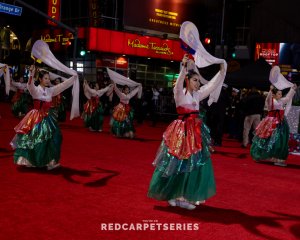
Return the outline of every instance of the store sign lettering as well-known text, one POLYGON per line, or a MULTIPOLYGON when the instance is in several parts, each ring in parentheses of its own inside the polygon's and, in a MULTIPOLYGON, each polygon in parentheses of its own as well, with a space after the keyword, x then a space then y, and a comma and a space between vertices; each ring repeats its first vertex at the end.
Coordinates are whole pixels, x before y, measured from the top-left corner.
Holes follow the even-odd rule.
POLYGON ((262 49, 261 53, 259 55, 263 57, 278 57, 278 54, 275 49, 262 49))
POLYGON ((62 34, 58 34, 51 36, 50 34, 46 34, 41 36, 41 40, 45 41, 43 42, 52 43, 60 43, 62 45, 69 45, 71 39, 75 39, 74 38, 72 33, 70 33, 66 36, 65 36, 62 34))
MULTIPOLYGON (((48 16, 49 16, 54 19, 57 20, 59 20, 60 16, 60 0, 48 0, 48 16)), ((56 26, 57 24, 49 20, 48 19, 48 24, 51 25, 52 25, 56 26)))
POLYGON ((155 42, 141 43, 139 39, 132 40, 128 39, 128 46, 134 48, 148 49, 149 50, 155 51, 156 54, 173 55, 173 53, 167 43, 164 43, 160 46, 156 43, 155 42))
POLYGON ((97 0, 91 0, 89 1, 90 9, 90 14, 91 18, 90 20, 91 26, 96 27, 99 25, 99 20, 100 22, 99 17, 100 13, 99 12, 99 5, 97 0))

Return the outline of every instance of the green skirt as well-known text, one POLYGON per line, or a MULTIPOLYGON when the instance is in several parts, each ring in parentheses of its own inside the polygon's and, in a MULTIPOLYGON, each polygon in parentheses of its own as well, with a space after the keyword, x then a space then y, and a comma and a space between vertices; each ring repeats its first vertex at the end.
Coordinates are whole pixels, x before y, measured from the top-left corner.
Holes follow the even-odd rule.
POLYGON ((266 138, 259 138, 259 137, 255 135, 253 139, 250 151, 250 153, 253 159, 258 161, 261 160, 268 160, 272 158, 280 159, 282 160, 286 160, 288 156, 289 127, 285 118, 284 118, 282 122, 278 124, 276 128, 270 137, 266 138))
POLYGON ((48 116, 34 126, 32 130, 25 134, 16 134, 11 144, 12 144, 15 149, 14 158, 14 162, 19 165, 20 159, 26 160, 32 165, 36 167, 44 167, 48 165, 51 161, 58 163, 60 159, 61 148, 62 140, 62 135, 57 123, 56 117, 50 111, 48 116))
POLYGON ((148 192, 148 196, 155 199, 160 200, 167 200, 174 199, 182 197, 187 200, 191 202, 195 202, 207 199, 215 195, 216 191, 215 183, 212 165, 211 160, 208 160, 205 165, 196 168, 190 172, 185 172, 168 176, 163 176, 161 171, 156 168, 153 175, 148 192))
POLYGON ((135 132, 135 129, 133 124, 134 116, 134 112, 135 111, 131 110, 128 115, 126 119, 123 121, 118 121, 114 119, 112 119, 112 124, 111 131, 115 136, 119 137, 123 137, 124 135, 125 134, 129 132, 135 132))
POLYGON ((104 118, 103 113, 104 115, 104 111, 102 105, 103 104, 99 104, 95 111, 93 113, 89 114, 88 115, 85 111, 83 114, 83 118, 85 126, 86 127, 90 127, 94 130, 98 130, 96 131, 102 130, 104 118))
POLYGON ((209 129, 203 122, 201 127, 202 139, 202 149, 196 153, 191 155, 188 159, 181 160, 169 154, 166 146, 163 141, 158 152, 154 163, 156 167, 151 180, 148 192, 148 196, 155 199, 164 201, 183 197, 185 199, 190 202, 195 202, 205 200, 215 195, 216 193, 216 188, 213 169, 209 150, 210 140, 209 129))

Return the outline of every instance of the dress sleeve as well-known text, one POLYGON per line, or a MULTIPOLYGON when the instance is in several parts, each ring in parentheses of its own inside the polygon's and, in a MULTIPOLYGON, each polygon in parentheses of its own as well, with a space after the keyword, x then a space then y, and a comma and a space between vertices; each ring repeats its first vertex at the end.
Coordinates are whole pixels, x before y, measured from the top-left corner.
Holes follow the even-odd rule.
POLYGON ((266 96, 265 104, 267 107, 268 111, 272 110, 272 105, 273 99, 272 94, 273 96, 271 89, 268 93, 267 98, 266 96))
MULTIPOLYGON (((84 91, 85 95, 89 94, 87 95, 91 96, 97 96, 97 90, 90 88, 91 87, 87 84, 84 84, 84 91)), ((87 97, 89 96, 87 96, 85 96, 87 97)))
POLYGON ((27 83, 27 88, 29 92, 33 98, 37 98, 38 96, 38 92, 37 88, 34 84, 34 80, 33 76, 30 76, 29 81, 27 83))
POLYGON ((218 76, 222 73, 219 72, 212 80, 208 81, 208 83, 202 86, 198 91, 199 95, 198 93, 199 98, 198 101, 201 101, 209 96, 221 83, 222 78, 218 76))
POLYGON ((51 86, 52 90, 52 96, 55 96, 59 94, 71 86, 72 86, 76 78, 76 76, 73 76, 63 82, 52 87, 51 86))
POLYGON ((127 95, 129 99, 130 99, 137 94, 140 89, 141 86, 140 85, 138 86, 127 95))
POLYGON ((16 82, 12 80, 11 82, 12 86, 19 88, 21 88, 21 83, 20 82, 16 82))
POLYGON ((123 98, 125 97, 122 95, 124 95, 116 85, 114 88, 114 89, 116 93, 120 99, 123 98))
POLYGON ((109 90, 110 86, 108 86, 104 88, 96 91, 96 94, 100 97, 109 90))
POLYGON ((296 91, 292 88, 291 87, 288 93, 285 97, 281 98, 282 103, 285 104, 286 104, 292 99, 296 92, 294 92, 296 91))
POLYGON ((177 99, 180 99, 183 95, 183 85, 185 77, 185 68, 183 67, 180 72, 179 76, 176 82, 173 90, 174 94, 175 101, 177 99))

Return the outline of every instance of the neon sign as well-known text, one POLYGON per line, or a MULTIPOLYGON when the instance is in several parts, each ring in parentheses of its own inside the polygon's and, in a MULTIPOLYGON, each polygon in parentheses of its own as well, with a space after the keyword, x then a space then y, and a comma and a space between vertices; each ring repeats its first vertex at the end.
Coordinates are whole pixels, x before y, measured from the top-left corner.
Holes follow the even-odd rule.
MULTIPOLYGON (((54 19, 58 21, 60 20, 60 0, 48 0, 48 16, 49 16, 54 19)), ((58 25, 57 24, 49 20, 48 19, 48 24, 54 26, 58 25)))
POLYGON ((60 43, 62 45, 70 45, 70 40, 73 39, 74 39, 74 37, 72 33, 68 33, 67 35, 61 34, 57 34, 50 36, 52 35, 48 33, 44 35, 41 35, 41 40, 48 43, 60 43))
POLYGON ((271 65, 276 65, 278 64, 279 56, 279 43, 256 43, 255 56, 255 60, 259 59, 261 57, 265 58, 266 61, 271 65))
POLYGON ((173 53, 167 43, 164 43, 160 46, 156 45, 158 44, 154 42, 149 42, 146 44, 142 44, 139 39, 132 40, 128 39, 128 46, 134 48, 142 48, 151 50, 155 51, 156 54, 160 54, 173 55, 173 53))

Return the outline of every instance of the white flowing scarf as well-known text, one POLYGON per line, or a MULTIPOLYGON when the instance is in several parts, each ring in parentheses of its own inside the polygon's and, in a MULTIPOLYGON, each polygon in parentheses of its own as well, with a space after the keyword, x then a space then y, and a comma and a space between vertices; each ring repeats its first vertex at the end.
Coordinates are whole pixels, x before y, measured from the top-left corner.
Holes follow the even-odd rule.
POLYGON ((292 87, 293 85, 293 83, 289 82, 280 72, 280 68, 278 66, 274 66, 271 70, 270 72, 269 79, 270 81, 277 89, 281 90, 292 87))
MULTIPOLYGON (((274 68, 273 66, 270 72, 269 79, 269 80, 277 89, 282 90, 287 88, 291 88, 293 85, 294 84, 289 81, 281 74, 280 69, 278 66, 274 66, 274 68)), ((285 115, 287 115, 289 112, 291 108, 292 104, 292 99, 290 99, 290 100, 286 105, 285 111, 285 115)))
POLYGON ((0 63, 0 77, 3 73, 4 74, 5 90, 6 94, 9 95, 10 87, 10 75, 9 68, 7 64, 4 64, 0 63))
POLYGON ((122 86, 126 85, 131 88, 139 87, 140 88, 138 92, 138 98, 141 98, 142 92, 142 88, 141 84, 134 81, 128 78, 127 78, 120 74, 114 71, 107 68, 107 72, 111 80, 117 84, 122 85, 122 86))
POLYGON ((72 101, 72 105, 70 117, 71 121, 74 117, 76 117, 80 116, 79 105, 79 81, 77 72, 74 70, 69 68, 56 59, 55 57, 50 50, 48 44, 41 40, 37 40, 34 44, 32 48, 32 54, 35 58, 39 59, 46 64, 54 69, 64 72, 75 77, 75 80, 73 84, 72 94, 73 98, 72 101))
POLYGON ((217 102, 218 98, 219 98, 223 83, 226 75, 227 65, 226 61, 224 59, 220 59, 213 56, 207 52, 200 41, 198 29, 196 27, 192 22, 187 21, 182 24, 180 31, 180 39, 186 43, 190 47, 195 50, 195 54, 193 54, 195 61, 196 66, 200 68, 206 67, 215 64, 221 64, 221 70, 209 81, 214 81, 218 82, 218 85, 214 91, 210 93, 208 104, 210 106, 213 102, 217 102))

